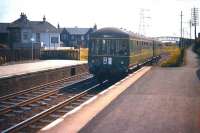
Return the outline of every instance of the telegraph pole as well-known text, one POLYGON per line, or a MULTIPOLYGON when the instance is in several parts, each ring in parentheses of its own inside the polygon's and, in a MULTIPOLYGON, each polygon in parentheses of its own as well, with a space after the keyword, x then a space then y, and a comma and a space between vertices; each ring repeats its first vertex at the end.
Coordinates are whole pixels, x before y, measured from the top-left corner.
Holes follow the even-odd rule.
POLYGON ((180 42, 180 46, 178 47, 182 47, 182 36, 183 34, 182 31, 183 33, 182 28, 182 20, 183 14, 181 10, 181 33, 180 42))
POLYGON ((189 22, 190 30, 190 44, 192 44, 192 39, 191 41, 192 37, 191 33, 192 27, 192 21, 191 18, 189 22))
POLYGON ((192 8, 191 12, 192 22, 192 26, 194 26, 194 30, 195 44, 196 42, 197 37, 196 34, 196 28, 199 24, 199 19, 198 8, 192 8))

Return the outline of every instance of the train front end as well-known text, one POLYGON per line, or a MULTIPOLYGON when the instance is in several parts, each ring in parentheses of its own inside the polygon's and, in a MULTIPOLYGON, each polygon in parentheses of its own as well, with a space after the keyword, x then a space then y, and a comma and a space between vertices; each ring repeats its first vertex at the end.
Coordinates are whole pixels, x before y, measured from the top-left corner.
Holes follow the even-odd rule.
POLYGON ((89 68, 90 72, 96 76, 97 78, 102 79, 114 78, 117 76, 125 74, 128 70, 129 59, 128 57, 129 53, 128 46, 128 34, 127 34, 122 31, 118 29, 112 28, 104 28, 99 30, 92 34, 90 43, 89 48, 89 55, 88 60, 89 68))

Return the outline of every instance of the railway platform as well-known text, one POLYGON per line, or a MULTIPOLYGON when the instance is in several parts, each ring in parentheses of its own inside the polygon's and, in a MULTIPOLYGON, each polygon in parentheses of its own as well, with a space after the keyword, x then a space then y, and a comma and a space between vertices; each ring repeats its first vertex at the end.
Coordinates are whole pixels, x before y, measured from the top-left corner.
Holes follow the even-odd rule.
POLYGON ((80 73, 89 71, 88 70, 87 65, 87 61, 67 60, 39 60, 41 61, 37 61, 28 63, 14 64, 2 66, 0 66, 0 94, 1 96, 7 94, 11 92, 25 89, 46 83, 56 80, 58 80, 65 77, 74 75, 80 73))
POLYGON ((100 94, 76 109, 62 117, 40 130, 40 133, 61 133, 68 132, 73 133, 77 132, 84 133, 103 133, 101 132, 110 133, 114 133, 118 132, 123 133, 179 133, 200 133, 200 92, 199 85, 200 73, 198 61, 191 49, 187 51, 187 65, 176 68, 164 68, 154 67, 144 75, 142 74, 130 76, 122 81, 121 81, 106 91, 100 94), (136 77, 144 76, 136 81, 136 77))
POLYGON ((15 76, 31 73, 42 71, 55 69, 69 66, 73 66, 78 65, 85 64, 88 62, 86 61, 69 60, 44 60, 40 61, 27 63, 17 64, 8 65, 4 66, 0 66, 0 78, 12 77, 15 76))

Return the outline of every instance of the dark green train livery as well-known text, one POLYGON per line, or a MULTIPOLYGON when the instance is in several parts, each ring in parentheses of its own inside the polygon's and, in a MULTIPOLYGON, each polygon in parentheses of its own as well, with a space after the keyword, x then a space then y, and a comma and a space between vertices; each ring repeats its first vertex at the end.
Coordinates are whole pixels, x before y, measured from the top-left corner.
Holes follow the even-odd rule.
POLYGON ((126 32, 116 28, 103 28, 98 30, 91 35, 89 47, 89 53, 88 57, 89 71, 93 74, 99 78, 113 78, 113 76, 124 74, 128 72, 130 68, 133 68, 153 59, 154 58, 159 56, 161 52, 161 46, 159 42, 152 39, 136 35, 130 32, 126 32))

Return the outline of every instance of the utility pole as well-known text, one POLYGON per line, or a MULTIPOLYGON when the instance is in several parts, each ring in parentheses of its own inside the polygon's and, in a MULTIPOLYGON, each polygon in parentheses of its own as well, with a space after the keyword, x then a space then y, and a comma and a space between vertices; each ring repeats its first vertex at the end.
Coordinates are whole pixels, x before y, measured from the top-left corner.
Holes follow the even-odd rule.
POLYGON ((198 8, 194 8, 196 7, 192 8, 191 13, 192 22, 192 26, 194 26, 194 30, 195 44, 196 42, 197 37, 196 34, 196 29, 199 24, 199 17, 198 8))
POLYGON ((182 47, 182 36, 183 34, 182 31, 183 33, 182 28, 182 20, 183 14, 181 10, 181 33, 180 42, 180 46, 178 47, 182 47))
POLYGON ((192 43, 192 39, 191 41, 192 37, 191 33, 192 27, 192 21, 191 18, 189 22, 190 30, 190 44, 192 43))

